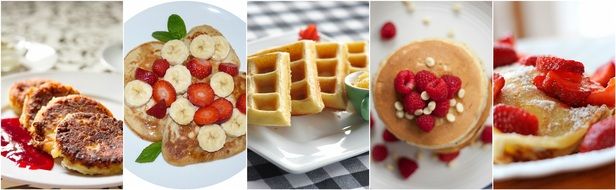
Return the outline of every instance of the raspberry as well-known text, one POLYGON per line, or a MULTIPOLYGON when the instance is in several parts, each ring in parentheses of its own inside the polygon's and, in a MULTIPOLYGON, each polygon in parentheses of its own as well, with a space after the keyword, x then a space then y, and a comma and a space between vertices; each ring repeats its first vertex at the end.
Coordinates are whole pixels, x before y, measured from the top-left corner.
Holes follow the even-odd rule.
POLYGON ((556 57, 550 56, 541 56, 537 58, 536 62, 536 66, 535 66, 537 70, 542 72, 555 71, 564 71, 576 73, 580 74, 584 73, 584 65, 580 62, 572 60, 568 60, 556 57))
POLYGON ((494 46, 493 51, 493 61, 494 67, 496 67, 508 65, 513 63, 517 61, 518 57, 516 51, 510 46, 498 44, 494 46))
POLYGON ((425 132, 429 132, 433 129, 435 121, 434 117, 433 117, 429 115, 422 115, 416 118, 416 123, 421 130, 425 132))
POLYGON ((416 162, 406 157, 400 157, 397 162, 398 166, 398 169, 400 174, 404 179, 408 179, 418 168, 418 166, 416 162))
POLYGON ((537 135, 538 131, 538 121, 536 117, 530 113, 520 108, 512 106, 500 104, 495 106, 493 116, 494 126, 502 132, 505 133, 517 133, 523 135, 537 135))
POLYGON ((444 101, 448 100, 448 87, 444 80, 440 79, 437 79, 427 84, 425 90, 433 101, 444 101))
POLYGON ((429 71, 423 70, 416 73, 415 78, 415 82, 417 90, 420 91, 420 92, 425 90, 425 88, 428 84, 429 83, 435 80, 437 77, 432 73, 429 71))
POLYGON ((586 134, 579 147, 580 152, 585 152, 607 148, 615 146, 615 120, 614 116, 610 116, 612 117, 607 118, 596 123, 591 126, 586 134))
POLYGON ((438 156, 439 160, 443 162, 448 163, 452 161, 458 157, 460 152, 458 151, 450 153, 439 153, 438 156))
POLYGON ((461 80, 459 77, 451 75, 444 75, 440 78, 444 80, 448 87, 448 94, 447 99, 450 99, 454 97, 461 87, 461 80))
POLYGON ((502 88, 503 88, 505 83, 505 79, 498 73, 494 73, 492 79, 493 77, 493 88, 494 98, 498 97, 500 93, 502 88))
POLYGON ((421 99, 420 94, 414 91, 412 91, 412 92, 404 96, 404 100, 403 102, 405 111, 410 114, 413 114, 415 110, 419 109, 423 109, 426 105, 426 103, 422 100, 421 99))
POLYGON ((481 137, 481 141, 484 143, 488 144, 492 143, 492 126, 488 125, 486 126, 485 126, 482 132, 481 137))
POLYGON ((378 144, 373 147, 371 152, 372 156, 372 158, 376 161, 380 161, 378 162, 385 160, 388 156, 388 151, 387 147, 381 144, 378 144))
POLYGON ((534 55, 532 56, 527 56, 519 60, 519 63, 523 65, 530 66, 535 66, 536 64, 537 58, 540 56, 536 56, 534 55))
POLYGON ((387 40, 393 38, 396 34, 396 30, 395 25, 391 22, 387 22, 382 26, 380 35, 381 33, 381 38, 387 40))
POLYGON ((415 83, 414 76, 412 72, 408 70, 401 70, 397 75, 394 81, 394 85, 396 92, 405 95, 409 93, 414 89, 415 83))
POLYGON ((383 134, 382 135, 383 140, 387 142, 396 142, 400 140, 397 137, 387 130, 384 130, 383 134))
POLYGON ((449 110, 450 106, 449 101, 439 101, 441 102, 436 102, 436 106, 434 110, 433 110, 431 114, 434 116, 439 117, 445 117, 447 114, 449 110))

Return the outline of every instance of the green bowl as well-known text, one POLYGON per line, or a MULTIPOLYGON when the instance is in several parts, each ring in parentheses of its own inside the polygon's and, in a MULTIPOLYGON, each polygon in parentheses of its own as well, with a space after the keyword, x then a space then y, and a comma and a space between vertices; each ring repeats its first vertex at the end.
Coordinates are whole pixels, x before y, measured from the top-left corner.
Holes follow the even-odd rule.
POLYGON ((363 71, 355 72, 350 74, 345 77, 345 82, 347 97, 351 102, 356 112, 360 113, 361 117, 366 121, 370 120, 369 119, 369 100, 370 102, 369 93, 369 89, 359 88, 352 85, 356 78, 364 72, 363 71))

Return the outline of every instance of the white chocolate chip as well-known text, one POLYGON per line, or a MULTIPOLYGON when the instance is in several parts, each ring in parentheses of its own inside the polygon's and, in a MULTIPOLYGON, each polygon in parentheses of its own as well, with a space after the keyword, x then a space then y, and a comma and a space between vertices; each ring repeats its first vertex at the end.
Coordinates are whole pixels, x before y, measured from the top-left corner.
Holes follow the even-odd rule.
POLYGON ((447 34, 447 37, 450 38, 454 38, 455 37, 455 33, 454 33, 453 29, 450 29, 447 34))
POLYGON ((457 94, 459 98, 463 98, 465 94, 465 90, 464 89, 460 89, 457 94))
POLYGON ((431 110, 427 107, 426 106, 423 110, 423 114, 428 115, 430 115, 432 111, 433 110, 431 110))
POLYGON ((418 116, 423 114, 423 110, 421 109, 417 109, 414 113, 414 115, 418 116))
POLYGON ((410 114, 406 113, 404 114, 406 115, 404 115, 406 119, 410 120, 414 119, 414 116, 410 114))
POLYGON ((455 117, 452 113, 448 113, 446 116, 447 121, 452 122, 454 122, 456 118, 455 117))
POLYGON ((396 101, 394 105, 394 106, 397 112, 398 111, 402 111, 403 110, 403 106, 401 102, 397 101, 396 101))
POLYGON ((461 5, 458 3, 454 3, 452 7, 452 11, 457 14, 459 13, 461 9, 461 5))
POLYGON ((420 95, 422 100, 427 101, 425 100, 429 100, 429 98, 430 98, 428 93, 425 91, 423 91, 420 95))
POLYGON ((457 103, 456 106, 456 111, 460 113, 462 113, 464 110, 463 104, 459 103, 457 103))
POLYGON ((402 111, 397 111, 396 113, 396 117, 400 119, 404 117, 404 112, 402 111))
POLYGON ((422 20, 422 22, 424 26, 428 26, 430 23, 430 18, 428 17, 424 17, 422 20))
POLYGON ((414 4, 410 1, 405 1, 403 2, 405 6, 407 11, 410 12, 414 12, 415 8, 414 4))
POLYGON ((449 104, 451 107, 455 106, 457 101, 456 100, 452 98, 452 99, 449 100, 449 104))
POLYGON ((434 58, 430 57, 427 57, 425 60, 425 64, 429 67, 433 67, 435 65, 435 61, 434 58))
POLYGON ((434 110, 436 106, 436 102, 432 101, 431 100, 428 104, 428 107, 430 111, 433 111, 434 110))

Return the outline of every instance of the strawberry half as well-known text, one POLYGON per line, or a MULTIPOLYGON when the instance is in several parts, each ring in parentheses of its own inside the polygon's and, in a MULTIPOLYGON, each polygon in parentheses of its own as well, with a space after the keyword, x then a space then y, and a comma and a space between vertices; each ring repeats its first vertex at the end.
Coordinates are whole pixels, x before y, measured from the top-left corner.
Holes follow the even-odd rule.
POLYGON ((158 102, 153 106, 146 111, 147 114, 159 119, 160 119, 164 118, 167 112, 167 107, 165 103, 165 102, 160 101, 162 102, 158 102))
POLYGON ((589 79, 584 77, 580 74, 570 72, 554 71, 549 71, 546 75, 542 87, 543 92, 552 97, 556 98, 569 105, 574 106, 582 106, 586 104, 586 98, 590 95, 591 91, 590 85, 593 83, 589 79))
POLYGON ((536 64, 537 59, 539 56, 534 55, 532 56, 526 56, 519 60, 518 62, 523 65, 530 66, 535 66, 536 64))
POLYGON ((226 73, 232 76, 237 76, 239 74, 239 70, 238 65, 231 63, 223 63, 218 66, 218 70, 226 73))
POLYGON ((593 74, 590 78, 591 80, 600 84, 605 87, 610 79, 615 77, 615 65, 614 60, 611 60, 610 62, 598 68, 593 74))
POLYGON ((497 44, 505 45, 513 47, 515 46, 515 37, 511 34, 507 34, 509 35, 506 35, 502 37, 497 40, 497 44))
POLYGON ((212 103, 211 106, 216 108, 218 111, 218 119, 216 123, 220 124, 226 122, 232 115, 233 110, 233 106, 231 102, 224 98, 219 98, 212 103))
POLYGON ((606 105, 612 108, 615 106, 615 83, 616 78, 611 78, 608 83, 606 87, 602 89, 596 90, 590 93, 586 100, 587 103, 593 105, 601 106, 602 105, 606 105))
POLYGON ((153 63, 152 67, 152 71, 159 77, 164 77, 164 74, 165 76, 167 70, 170 66, 167 60, 163 59, 158 59, 153 63))
POLYGON ((498 96, 499 97, 501 91, 505 84, 505 79, 498 73, 494 73, 492 78, 493 80, 493 90, 494 98, 495 100, 498 96))
POLYGON ((576 73, 580 74, 584 73, 584 65, 580 62, 577 61, 564 59, 552 56, 539 56, 536 61, 536 65, 535 66, 537 70, 541 72, 556 71, 563 71, 576 73))
POLYGON ((189 86, 187 92, 187 96, 189 101, 194 105, 200 107, 204 107, 208 106, 213 102, 215 97, 214 92, 210 85, 207 83, 194 83, 189 86))
POLYGON ((167 81, 163 80, 158 80, 153 86, 153 91, 152 95, 153 99, 157 102, 162 102, 164 101, 167 107, 171 106, 171 105, 176 99, 176 92, 172 84, 167 81))
POLYGON ((591 126, 588 131, 585 135, 579 147, 579 152, 587 152, 597 150, 615 146, 615 119, 613 115, 596 123, 591 126))
POLYGON ((512 106, 500 104, 495 106, 493 115, 494 125, 497 129, 504 133, 515 133, 523 135, 538 135, 538 121, 536 117, 530 113, 520 108, 512 106))
POLYGON ((515 50, 511 46, 499 44, 496 44, 493 48, 493 61, 494 67, 498 67, 508 65, 513 63, 517 61, 518 60, 518 56, 515 50))
POLYGON ((135 71, 135 78, 139 80, 143 81, 151 85, 155 85, 154 84, 158 79, 157 75, 154 73, 145 69, 137 68, 135 71))
POLYGON ((212 67, 211 63, 207 60, 203 60, 196 58, 192 58, 187 62, 186 67, 188 69, 192 76, 198 79, 203 79, 209 76, 212 72, 212 67))
POLYGON ((219 118, 219 114, 218 110, 214 107, 212 106, 208 106, 210 107, 202 107, 198 109, 195 113, 193 118, 194 122, 198 125, 207 125, 212 124, 217 122, 219 118))
POLYGON ((237 100, 236 104, 236 108, 242 113, 246 114, 246 98, 245 94, 242 94, 237 100))

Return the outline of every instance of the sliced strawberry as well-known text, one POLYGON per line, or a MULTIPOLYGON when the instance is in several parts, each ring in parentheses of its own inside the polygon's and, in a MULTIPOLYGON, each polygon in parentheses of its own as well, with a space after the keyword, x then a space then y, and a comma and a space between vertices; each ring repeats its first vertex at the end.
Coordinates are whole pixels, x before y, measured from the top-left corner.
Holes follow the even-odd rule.
POLYGON ((152 67, 152 71, 159 77, 164 77, 164 74, 165 76, 167 70, 170 66, 167 60, 165 59, 158 59, 153 63, 152 67))
POLYGON ((384 130, 383 134, 382 135, 383 140, 386 142, 396 142, 400 140, 397 137, 387 130, 384 130))
POLYGON ((211 106, 216 108, 218 111, 218 119, 216 123, 220 124, 226 122, 232 115, 233 110, 233 106, 231 102, 230 102, 224 98, 219 98, 212 103, 211 106))
POLYGON ((204 60, 196 58, 191 58, 186 65, 187 68, 190 72, 192 76, 198 79, 202 79, 207 77, 211 74, 212 70, 212 66, 210 62, 208 60, 204 60))
POLYGON ((431 99, 438 102, 448 100, 448 86, 445 82, 444 80, 439 78, 429 83, 428 84, 425 88, 425 90, 428 94, 430 98, 431 99))
POLYGON ((568 60, 556 57, 550 56, 539 56, 536 61, 536 69, 541 72, 556 71, 563 71, 576 73, 580 74, 584 73, 584 65, 580 62, 572 60, 568 60))
POLYGON ((533 79, 533 83, 537 88, 538 89, 545 92, 545 87, 544 89, 543 84, 545 79, 545 75, 541 75, 543 74, 537 76, 533 79))
POLYGON ((591 91, 590 87, 589 87, 592 83, 588 78, 584 78, 583 75, 575 73, 570 72, 554 71, 549 71, 546 76, 543 83, 543 92, 552 97, 556 98, 569 105, 574 106, 581 106, 586 104, 586 98, 590 95, 591 91))
POLYGON ((158 80, 153 86, 153 92, 152 94, 153 98, 156 102, 160 102, 164 101, 167 107, 171 106, 171 105, 176 99, 176 92, 173 86, 168 81, 162 80, 158 80))
POLYGON ((606 87, 602 89, 593 91, 588 96, 586 100, 587 103, 593 105, 606 105, 612 108, 615 106, 615 83, 616 78, 611 78, 608 83, 606 87))
POLYGON ((387 22, 381 27, 380 34, 382 39, 387 40, 393 38, 396 34, 396 29, 395 25, 391 22, 387 22))
POLYGON ((151 85, 153 85, 158 79, 158 78, 155 73, 154 73, 150 71, 139 68, 138 67, 135 71, 135 78, 139 80, 143 81, 151 85))
POLYGON ((215 97, 214 92, 210 85, 207 83, 194 83, 189 86, 187 91, 187 95, 190 102, 196 106, 200 107, 204 107, 208 106, 213 102, 215 97))
POLYGON ((372 149, 371 154, 373 159, 378 162, 385 160, 388 156, 388 151, 387 147, 382 144, 376 144, 372 149))
POLYGON ((167 112, 167 106, 164 102, 160 101, 162 102, 158 102, 153 106, 146 111, 147 114, 159 119, 160 119, 164 118, 167 112))
POLYGON ((320 39, 317 29, 316 25, 314 24, 310 24, 304 29, 299 31, 299 40, 308 40, 319 41, 320 39))
POLYGON ((432 72, 424 70, 417 72, 415 76, 415 87, 416 87, 418 92, 424 91, 426 86, 431 82, 437 79, 437 78, 432 72))
POLYGON ((460 152, 458 151, 454 152, 448 153, 439 153, 438 156, 439 160, 443 162, 448 163, 452 161, 458 157, 460 152))
POLYGON ((538 135, 538 121, 536 117, 530 113, 520 108, 512 106, 500 104, 494 107, 493 119, 494 125, 497 129, 504 133, 517 133, 523 135, 538 135))
POLYGON ((517 61, 518 60, 518 56, 516 52, 511 46, 496 44, 493 48, 493 61, 494 67, 498 67, 508 65, 513 63, 517 61))
POLYGON ((223 63, 218 65, 218 70, 226 73, 232 76, 237 76, 239 73, 239 69, 237 64, 229 63, 223 63))
POLYGON ((536 64, 537 59, 539 56, 534 55, 532 56, 526 56, 519 60, 519 63, 523 65, 530 66, 535 66, 536 64))
POLYGON ((212 106, 208 106, 210 107, 202 107, 198 109, 195 113, 193 118, 194 122, 198 125, 207 125, 212 124, 217 122, 219 118, 219 114, 218 110, 214 107, 212 106))
POLYGON ((413 73, 411 71, 407 70, 403 70, 397 73, 395 80, 394 78, 394 88, 396 92, 402 95, 404 95, 408 94, 412 91, 415 86, 415 82, 413 73))
POLYGON ((459 77, 451 75, 444 75, 440 78, 444 80, 448 87, 448 94, 447 99, 450 99, 454 97, 457 92, 461 89, 462 83, 461 79, 459 77))
POLYGON ((236 108, 242 113, 246 114, 246 98, 245 94, 242 94, 238 99, 236 103, 236 108))
POLYGON ((413 160, 406 157, 401 157, 397 159, 398 168, 399 172, 403 179, 408 179, 418 168, 418 167, 417 163, 413 160))
POLYGON ((613 115, 609 117, 598 122, 594 124, 590 127, 588 131, 585 135, 579 147, 579 152, 587 152, 612 147, 615 145, 615 123, 616 121, 613 115))
POLYGON ((509 35, 506 35, 502 37, 497 40, 497 44, 505 45, 513 47, 515 46, 515 37, 511 34, 507 34, 509 35))
POLYGON ((613 60, 608 63, 598 68, 593 74, 590 78, 591 80, 600 84, 605 87, 610 79, 615 77, 615 65, 614 60, 613 60))
POLYGON ((492 79, 493 77, 493 90, 494 98, 495 100, 498 96, 499 97, 501 91, 505 84, 505 79, 498 73, 494 73, 492 79))
POLYGON ((484 143, 488 144, 492 143, 492 126, 488 125, 486 126, 485 126, 482 132, 481 137, 481 141, 484 143))

